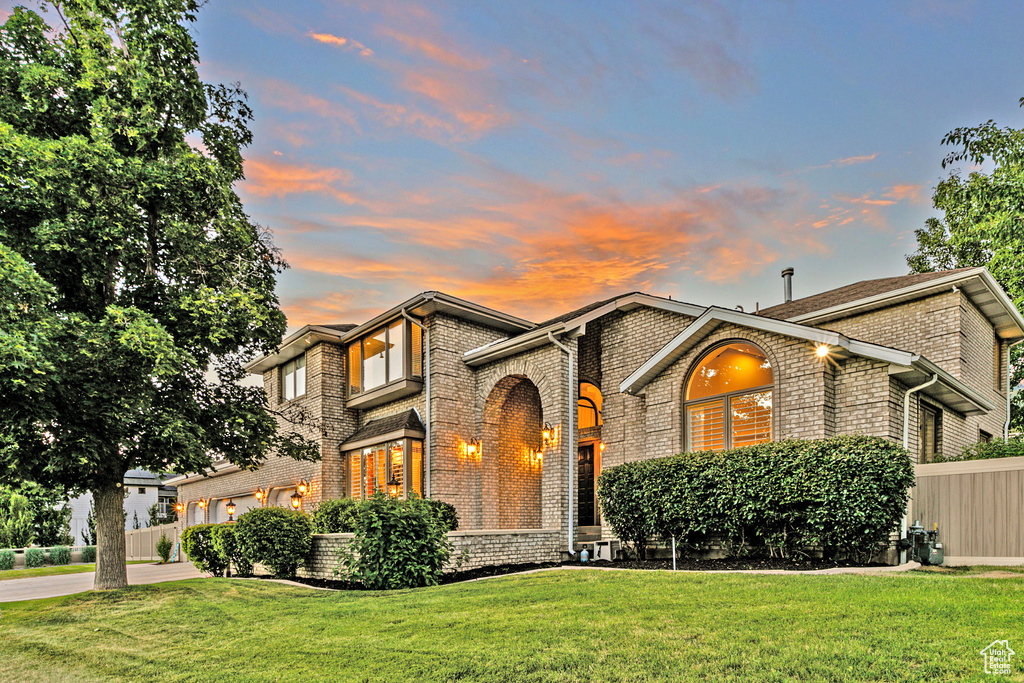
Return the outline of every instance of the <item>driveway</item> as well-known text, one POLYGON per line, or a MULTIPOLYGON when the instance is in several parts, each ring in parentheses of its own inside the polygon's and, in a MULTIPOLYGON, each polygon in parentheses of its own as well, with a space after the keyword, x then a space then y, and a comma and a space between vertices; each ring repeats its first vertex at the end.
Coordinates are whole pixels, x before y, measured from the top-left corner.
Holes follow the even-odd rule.
MULTIPOLYGON (((63 596, 92 590, 95 572, 84 573, 16 579, 0 581, 0 603, 63 596)), ((128 581, 130 585, 148 584, 204 577, 208 575, 199 571, 189 562, 178 562, 164 565, 155 564, 132 564, 127 566, 128 581)))

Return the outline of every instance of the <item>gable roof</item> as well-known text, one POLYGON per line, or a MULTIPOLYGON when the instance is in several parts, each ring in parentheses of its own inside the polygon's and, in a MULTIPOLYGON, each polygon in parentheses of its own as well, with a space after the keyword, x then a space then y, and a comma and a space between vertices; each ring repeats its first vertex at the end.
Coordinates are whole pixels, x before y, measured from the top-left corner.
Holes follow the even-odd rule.
POLYGON ((917 274, 863 281, 818 294, 760 310, 761 316, 809 324, 816 324, 860 314, 908 302, 955 288, 961 290, 992 324, 1000 339, 1012 341, 1024 338, 1024 318, 999 284, 985 267, 976 267, 917 274))
POLYGON ((937 375, 939 381, 921 391, 957 412, 969 415, 987 413, 996 407, 979 393, 924 357, 913 353, 849 338, 836 332, 719 307, 710 307, 700 316, 625 379, 619 386, 620 392, 635 395, 641 392, 651 381, 698 344, 722 324, 729 323, 752 329, 784 335, 828 347, 833 358, 863 357, 891 364, 889 374, 911 387, 923 384, 937 375))

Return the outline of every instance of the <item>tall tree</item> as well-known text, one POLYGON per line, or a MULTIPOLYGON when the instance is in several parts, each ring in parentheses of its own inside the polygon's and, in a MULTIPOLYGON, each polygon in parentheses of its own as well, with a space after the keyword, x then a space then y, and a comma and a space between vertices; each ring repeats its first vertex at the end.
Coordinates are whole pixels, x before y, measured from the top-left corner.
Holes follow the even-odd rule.
MULTIPOLYGON (((1001 128, 990 120, 978 126, 957 128, 943 137, 942 144, 955 148, 942 160, 943 169, 966 161, 982 168, 963 175, 957 168, 935 188, 933 207, 943 212, 943 218, 929 218, 924 229, 915 230, 918 249, 906 259, 913 273, 961 267, 986 266, 1005 289, 1018 309, 1024 311, 1024 129, 1001 128)), ((1014 347, 1010 359, 1012 385, 1017 388, 1024 380, 1024 354, 1020 347, 1014 347)), ((1016 392, 1011 409, 1011 429, 1024 430, 1024 393, 1016 392)), ((1024 108, 1024 97, 1018 103, 1024 108)))
POLYGON ((17 7, 0 30, 0 305, 0 482, 32 481, 56 489, 94 493, 97 523, 97 589, 126 586, 122 482, 126 470, 204 471, 219 457, 253 469, 271 452, 305 459, 318 457, 316 444, 286 430, 279 432, 262 389, 238 386, 244 359, 274 350, 286 326, 274 290, 276 276, 285 265, 265 232, 247 217, 232 185, 243 178, 242 148, 251 143, 251 111, 239 86, 207 85, 197 75, 198 49, 188 30, 199 4, 196 0, 64 0, 41 3, 49 24, 37 13, 17 7), (203 378, 208 367, 216 368, 219 383, 203 378))

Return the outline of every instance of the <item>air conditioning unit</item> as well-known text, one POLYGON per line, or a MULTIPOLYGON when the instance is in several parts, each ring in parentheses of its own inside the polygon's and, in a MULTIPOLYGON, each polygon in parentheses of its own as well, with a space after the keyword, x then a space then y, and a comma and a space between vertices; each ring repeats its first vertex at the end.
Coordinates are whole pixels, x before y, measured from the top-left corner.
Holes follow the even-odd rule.
POLYGON ((609 540, 605 541, 594 541, 593 561, 603 560, 608 561, 613 561, 620 548, 620 542, 616 540, 609 540))

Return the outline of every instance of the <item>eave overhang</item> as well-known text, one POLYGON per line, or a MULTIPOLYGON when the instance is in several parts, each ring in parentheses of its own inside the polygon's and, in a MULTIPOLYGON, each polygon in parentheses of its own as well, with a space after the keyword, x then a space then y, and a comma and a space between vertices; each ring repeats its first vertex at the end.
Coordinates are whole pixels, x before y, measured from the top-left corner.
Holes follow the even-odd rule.
POLYGON ((243 367, 251 374, 261 374, 267 370, 280 365, 300 355, 313 345, 322 342, 332 342, 337 343, 341 341, 344 334, 330 328, 313 325, 307 325, 283 340, 276 353, 262 356, 248 363, 243 367))

